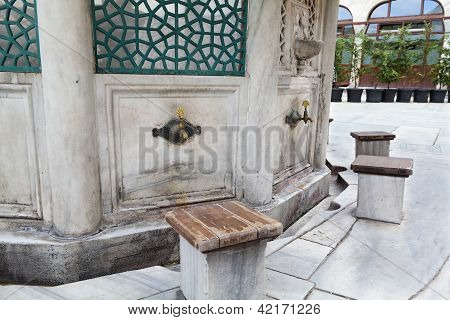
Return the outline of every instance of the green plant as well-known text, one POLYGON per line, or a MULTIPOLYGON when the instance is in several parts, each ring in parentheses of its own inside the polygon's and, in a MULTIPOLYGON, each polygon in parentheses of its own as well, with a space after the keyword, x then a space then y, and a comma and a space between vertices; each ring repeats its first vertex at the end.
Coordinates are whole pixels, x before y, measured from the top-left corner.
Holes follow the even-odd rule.
POLYGON ((396 59, 395 70, 398 74, 401 79, 405 79, 412 75, 413 71, 413 67, 417 59, 417 55, 414 51, 417 45, 417 41, 411 40, 411 34, 409 30, 411 28, 408 26, 403 26, 399 31, 395 38, 395 42, 392 47, 396 52, 396 59))
POLYGON ((379 83, 385 83, 388 85, 388 89, 390 88, 390 84, 399 80, 400 79, 400 75, 396 67, 397 65, 397 58, 396 51, 392 48, 394 40, 390 34, 386 34, 380 39, 376 41, 372 40, 368 42, 368 47, 373 70, 375 74, 377 80, 375 84, 376 89, 379 83))
POLYGON ((354 84, 355 88, 357 88, 360 77, 364 74, 370 69, 361 62, 369 46, 370 41, 368 37, 364 34, 364 29, 357 34, 347 38, 343 39, 344 52, 348 53, 349 58, 348 69, 350 73, 351 80, 354 84))
POLYGON ((433 82, 433 84, 438 85, 440 90, 444 86, 450 87, 450 50, 448 38, 446 38, 442 41, 438 43, 438 50, 439 59, 437 63, 432 66, 431 74, 433 82))
POLYGON ((336 47, 334 65, 334 81, 333 86, 336 87, 343 81, 344 81, 344 75, 346 68, 343 63, 343 59, 345 40, 342 38, 338 38, 336 42, 336 47))
POLYGON ((417 41, 417 49, 416 58, 417 56, 416 64, 419 65, 418 72, 418 82, 423 85, 424 80, 430 77, 430 69, 428 66, 428 61, 431 53, 436 47, 433 40, 431 39, 433 30, 430 22, 424 20, 424 30, 421 39, 417 41))

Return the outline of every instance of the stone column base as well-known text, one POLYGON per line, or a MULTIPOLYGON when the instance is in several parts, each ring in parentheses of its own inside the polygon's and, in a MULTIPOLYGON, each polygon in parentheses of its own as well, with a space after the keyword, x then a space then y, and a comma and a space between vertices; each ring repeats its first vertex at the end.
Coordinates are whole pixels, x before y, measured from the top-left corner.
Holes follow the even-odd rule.
POLYGON ((180 237, 181 281, 181 288, 184 295, 187 299, 194 300, 261 300, 265 299, 265 268, 264 264, 266 244, 267 240, 256 241, 234 246, 224 248, 207 253, 202 253, 191 245, 184 239, 180 237))
POLYGON ((364 218, 386 222, 400 224, 403 218, 403 206, 405 182, 405 177, 386 176, 366 174, 358 173, 358 195, 356 215, 359 218, 364 218))

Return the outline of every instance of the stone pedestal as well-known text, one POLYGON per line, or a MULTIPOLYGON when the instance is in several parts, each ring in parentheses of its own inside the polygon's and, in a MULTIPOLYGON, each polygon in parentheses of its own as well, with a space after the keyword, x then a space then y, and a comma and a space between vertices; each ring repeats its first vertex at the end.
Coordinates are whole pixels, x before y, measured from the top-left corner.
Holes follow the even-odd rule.
POLYGON ((405 179, 413 174, 413 160, 405 158, 394 158, 362 155, 357 157, 351 167, 354 172, 358 173, 358 192, 356 216, 362 218, 400 224, 403 217, 403 207, 405 183, 405 179))
POLYGON ((366 155, 381 156, 388 157, 390 153, 389 151, 390 145, 390 141, 362 141, 356 140, 355 147, 355 157, 356 157, 360 155, 366 155))
POLYGON ((265 298, 265 251, 267 241, 280 235, 283 229, 282 224, 248 207, 237 201, 224 201, 219 203, 199 205, 185 208, 180 207, 166 215, 166 221, 180 234, 180 253, 182 278, 181 287, 186 299, 201 300, 260 300, 265 298))
POLYGON ((358 194, 356 216, 359 218, 365 218, 380 221, 400 224, 403 218, 403 208, 405 181, 404 177, 385 176, 366 174, 360 174, 358 176, 358 194))
POLYGON ((355 140, 355 158, 361 155, 375 156, 388 157, 390 153, 390 141, 395 139, 395 135, 387 132, 379 132, 374 131, 370 132, 352 132, 351 135, 355 140))
POLYGON ((181 281, 181 288, 185 297, 191 300, 261 300, 265 299, 265 272, 264 259, 267 240, 256 241, 229 247, 217 250, 211 252, 203 253, 191 245, 182 237, 180 237, 181 281))

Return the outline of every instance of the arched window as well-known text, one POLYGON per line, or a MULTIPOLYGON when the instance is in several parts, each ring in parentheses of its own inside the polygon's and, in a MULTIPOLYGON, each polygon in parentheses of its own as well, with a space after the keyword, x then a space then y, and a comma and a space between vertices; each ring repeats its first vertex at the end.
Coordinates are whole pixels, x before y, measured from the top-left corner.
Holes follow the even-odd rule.
POLYGON ((347 36, 355 34, 355 32, 353 24, 353 16, 349 9, 341 5, 339 7, 338 21, 337 34, 338 37, 347 36))
POLYGON ((437 40, 442 38, 444 34, 444 10, 442 5, 436 0, 391 0, 380 4, 373 9, 370 14, 368 20, 368 25, 366 33, 370 36, 377 38, 387 33, 396 33, 403 25, 411 25, 411 32, 418 35, 423 33, 425 21, 431 24, 433 31, 433 39, 437 40))

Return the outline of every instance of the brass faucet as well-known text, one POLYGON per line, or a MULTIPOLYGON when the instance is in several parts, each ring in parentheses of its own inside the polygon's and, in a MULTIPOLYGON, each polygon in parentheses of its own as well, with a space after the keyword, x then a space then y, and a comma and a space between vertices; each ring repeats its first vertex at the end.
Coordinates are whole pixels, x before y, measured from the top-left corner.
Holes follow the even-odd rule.
POLYGON ((308 124, 308 121, 313 123, 313 121, 309 116, 307 108, 310 106, 310 102, 306 100, 302 102, 302 106, 304 107, 304 112, 302 117, 297 108, 293 109, 290 114, 286 117, 285 121, 292 129, 296 127, 299 122, 302 121, 306 124, 308 124))

